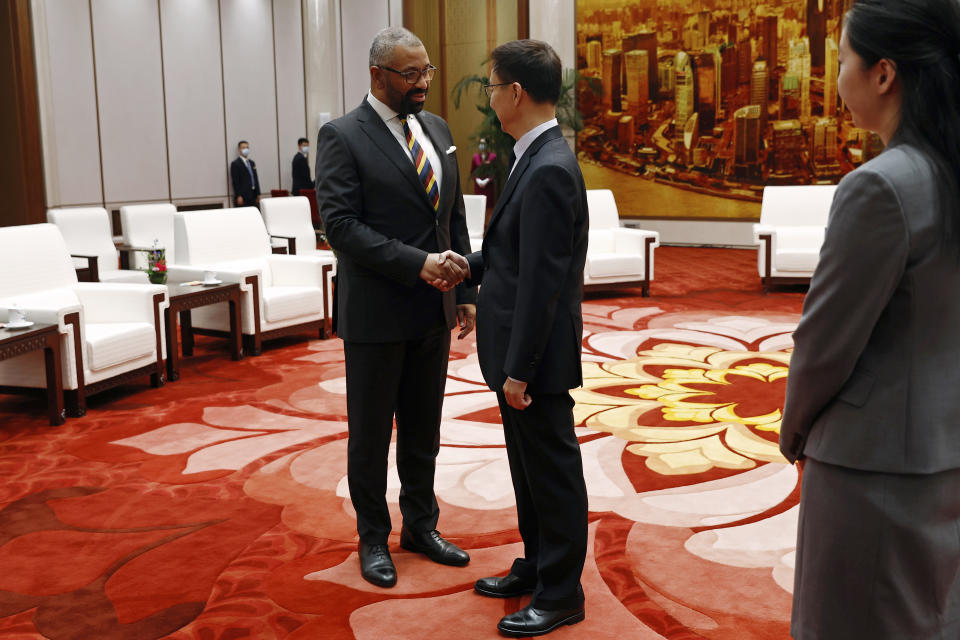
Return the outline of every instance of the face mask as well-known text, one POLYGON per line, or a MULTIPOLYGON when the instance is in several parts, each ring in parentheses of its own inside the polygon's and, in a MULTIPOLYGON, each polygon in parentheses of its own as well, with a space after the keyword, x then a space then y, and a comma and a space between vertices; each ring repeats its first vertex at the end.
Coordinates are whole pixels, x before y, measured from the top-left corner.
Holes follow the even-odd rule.
POLYGON ((305 154, 304 155, 308 154, 309 148, 309 146, 305 145, 300 148, 301 153, 305 154))
POLYGON ((241 154, 245 157, 248 157, 250 152, 250 150, 249 148, 245 148, 241 150, 241 154))

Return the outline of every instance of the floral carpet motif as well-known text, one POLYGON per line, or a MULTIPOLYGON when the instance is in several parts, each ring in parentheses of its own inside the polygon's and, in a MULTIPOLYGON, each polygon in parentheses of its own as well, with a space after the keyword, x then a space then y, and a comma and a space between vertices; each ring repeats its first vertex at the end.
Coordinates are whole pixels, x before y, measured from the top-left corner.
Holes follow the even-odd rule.
MULTIPOLYGON (((524 606, 523 599, 491 600, 472 593, 476 578, 503 573, 522 550, 496 398, 483 383, 473 337, 452 344, 436 480, 441 532, 472 554, 467 568, 442 567, 399 548, 399 479, 391 461, 387 496, 396 529, 389 540, 400 578, 395 589, 381 590, 360 579, 354 516, 346 482, 346 408, 342 343, 338 340, 272 342, 262 356, 231 363, 223 341, 198 338, 196 357, 186 359, 181 380, 156 390, 137 384, 92 398, 88 415, 55 429, 44 424, 45 409, 35 399, 0 397, 0 638, 106 639, 353 638, 495 638, 498 617, 524 606)), ((761 294, 752 251, 658 248, 653 297, 590 297, 584 304, 583 387, 572 392, 590 505, 590 545, 582 582, 587 599, 586 621, 552 634, 555 638, 787 639, 800 482, 797 473, 779 454, 777 440, 790 351, 803 296, 796 293, 761 294)))

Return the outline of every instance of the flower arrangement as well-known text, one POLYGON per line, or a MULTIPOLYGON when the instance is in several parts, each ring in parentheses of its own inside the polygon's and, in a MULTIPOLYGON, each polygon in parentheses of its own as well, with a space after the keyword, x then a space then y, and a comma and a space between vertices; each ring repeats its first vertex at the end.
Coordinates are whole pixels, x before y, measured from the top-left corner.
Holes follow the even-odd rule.
POLYGON ((159 242, 155 239, 152 249, 147 251, 147 267, 146 272, 151 283, 156 284, 165 284, 167 280, 167 268, 165 256, 165 249, 158 247, 159 242))

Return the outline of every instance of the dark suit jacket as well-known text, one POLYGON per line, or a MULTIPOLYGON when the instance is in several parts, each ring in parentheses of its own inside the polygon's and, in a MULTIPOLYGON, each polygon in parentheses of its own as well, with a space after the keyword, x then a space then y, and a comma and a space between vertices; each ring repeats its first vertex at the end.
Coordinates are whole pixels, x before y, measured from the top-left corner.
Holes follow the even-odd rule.
POLYGON ((298 196, 301 189, 308 189, 313 188, 314 184, 310 176, 309 165, 307 159, 302 153, 297 152, 292 160, 292 186, 291 195, 298 196))
POLYGON ((483 375, 491 389, 500 390, 507 376, 527 382, 529 392, 560 393, 582 384, 581 358, 583 273, 588 239, 588 220, 585 185, 577 161, 563 137, 559 126, 540 134, 521 157, 506 184, 490 220, 481 251, 468 256, 473 282, 482 282, 477 306, 478 356, 483 375))
POLYGON ((365 100, 358 108, 322 126, 317 143, 317 200, 327 237, 338 258, 337 295, 337 332, 343 340, 362 342, 391 342, 421 338, 444 322, 450 330, 457 325, 456 303, 475 303, 477 290, 461 286, 443 294, 418 277, 428 253, 452 249, 463 256, 470 248, 456 155, 445 151, 454 144, 448 126, 442 119, 425 111, 415 115, 441 158, 442 172, 439 208, 435 213, 411 160, 376 111, 365 100))
POLYGON ((928 473, 960 467, 960 265, 954 241, 944 238, 945 221, 957 215, 941 194, 944 181, 939 178, 929 156, 910 144, 895 140, 882 154, 843 178, 836 191, 819 260, 794 338, 795 348, 790 366, 780 442, 781 450, 791 462, 804 454, 820 461, 856 469, 898 473, 928 473))
POLYGON ((243 206, 257 206, 256 197, 261 194, 259 179, 254 160, 249 160, 253 174, 254 181, 251 183, 250 173, 247 169, 242 159, 238 157, 234 159, 230 166, 231 176, 234 198, 234 203, 236 206, 238 196, 243 197, 243 206))

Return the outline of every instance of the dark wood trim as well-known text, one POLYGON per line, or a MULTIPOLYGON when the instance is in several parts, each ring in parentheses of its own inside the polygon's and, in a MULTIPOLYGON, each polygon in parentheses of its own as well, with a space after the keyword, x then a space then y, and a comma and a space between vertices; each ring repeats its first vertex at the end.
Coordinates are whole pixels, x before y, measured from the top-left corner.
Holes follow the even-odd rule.
POLYGON ((439 24, 439 37, 440 59, 439 65, 441 70, 440 79, 441 82, 440 91, 442 98, 440 101, 441 109, 441 116, 444 120, 448 120, 448 109, 449 95, 448 90, 447 73, 451 70, 447 69, 446 40, 446 0, 438 0, 439 24))
POLYGON ((68 415, 72 417, 83 417, 86 413, 86 390, 84 368, 83 345, 80 328, 80 312, 75 312, 64 315, 64 323, 72 326, 74 355, 77 383, 77 389, 65 392, 68 415))
POLYGON ((772 288, 777 286, 800 285, 809 285, 812 278, 803 276, 772 276, 772 234, 768 233, 761 233, 759 238, 763 244, 758 250, 763 251, 765 260, 764 269, 764 273, 761 277, 764 295, 769 293, 772 288))
POLYGON ((329 296, 330 289, 333 285, 332 280, 332 273, 333 265, 326 264, 322 266, 322 286, 323 302, 324 320, 325 328, 321 329, 320 336, 321 339, 332 337, 332 320, 330 311, 329 296))
MULTIPOLYGON (((0 332, 0 360, 12 358, 38 350, 43 350, 48 411, 48 418, 51 425, 56 426, 63 424, 65 420, 64 399, 62 384, 61 355, 61 336, 58 325, 53 324, 21 333, 10 331, 0 332)), ((24 389, 13 387, 0 387, 0 392, 33 394, 37 389, 24 389)))
POLYGON ((288 241, 285 250, 279 251, 276 249, 285 249, 282 247, 276 247, 272 250, 274 254, 281 253, 285 253, 288 255, 296 255, 296 238, 291 236, 270 235, 270 239, 279 239, 288 241))
POLYGON ((650 293, 651 270, 651 266, 653 258, 653 254, 655 238, 646 236, 644 246, 645 275, 642 293, 642 297, 649 297, 650 293))
POLYGON ((252 286, 251 298, 254 326, 254 332, 252 338, 251 351, 252 355, 257 356, 261 355, 262 351, 262 342, 261 327, 259 281, 259 277, 256 275, 246 276, 245 282, 252 286))
POLYGON ((628 222, 633 221, 656 220, 654 221, 684 221, 707 222, 757 223, 761 222, 759 217, 742 217, 733 218, 729 217, 707 216, 662 216, 652 215, 648 216, 635 214, 627 215, 620 214, 620 220, 628 222))
POLYGON ((71 254, 71 258, 79 258, 87 260, 87 267, 76 268, 78 281, 83 282, 99 282, 99 275, 98 256, 94 255, 87 255, 71 254))
POLYGON ((98 151, 98 155, 100 174, 100 181, 102 204, 107 202, 105 195, 105 181, 103 165, 103 147, 100 112, 99 109, 99 93, 96 62, 96 49, 93 19, 93 15, 92 0, 88 0, 88 11, 90 20, 89 27, 91 42, 92 65, 97 129, 98 151))
POLYGON ((518 12, 517 19, 517 39, 526 39, 530 37, 530 32, 529 25, 530 21, 529 0, 518 0, 517 5, 518 12))
POLYGON ((151 382, 153 387, 157 388, 163 386, 165 381, 164 370, 164 363, 162 347, 163 341, 161 328, 162 324, 161 320, 162 316, 160 308, 162 304, 167 297, 165 293, 159 293, 154 295, 153 299, 154 309, 154 319, 156 342, 156 370, 151 375, 151 382))
POLYGON ((0 208, 0 226, 8 226, 46 222, 43 164, 43 151, 40 128, 39 107, 29 0, 8 0, 0 5, 0 87, 0 136, 9 146, 13 156, 10 163, 0 173, 0 193, 4 194, 4 207, 0 208))

